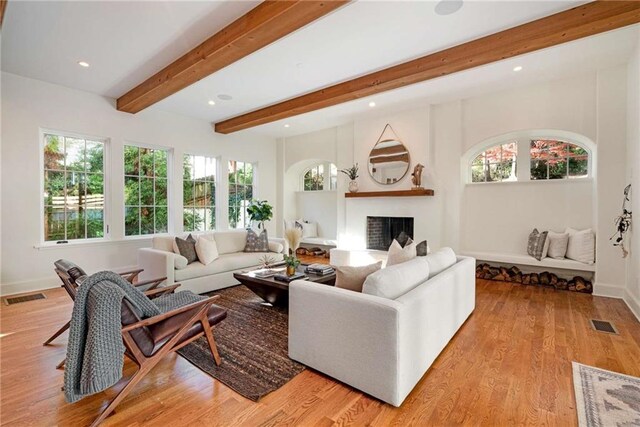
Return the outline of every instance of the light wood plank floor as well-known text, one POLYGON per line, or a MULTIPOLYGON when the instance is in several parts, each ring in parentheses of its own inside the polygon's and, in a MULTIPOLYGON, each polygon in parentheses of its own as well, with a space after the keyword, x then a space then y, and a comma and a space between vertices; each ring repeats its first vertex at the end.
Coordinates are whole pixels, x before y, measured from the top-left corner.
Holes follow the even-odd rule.
MULTIPOLYGON (((640 325, 622 301, 542 288, 478 280, 477 308, 400 408, 391 407, 311 370, 305 371, 279 390, 254 403, 242 397, 175 355, 168 357, 140 383, 104 425, 159 426, 197 425, 242 426, 302 425, 307 426, 352 425, 398 426, 413 425, 577 425, 571 371, 571 360, 640 377, 640 325), (613 320, 620 336, 594 332, 587 323, 590 318, 613 320)), ((71 302, 61 289, 46 291, 48 299, 1 307, 1 424, 8 426, 88 425, 115 392, 111 390, 70 405, 65 403, 61 389, 63 373, 54 367, 64 356, 67 334, 56 340, 54 346, 43 347, 41 343, 70 317, 71 302)), ((133 366, 128 361, 125 373, 131 375, 133 366)))

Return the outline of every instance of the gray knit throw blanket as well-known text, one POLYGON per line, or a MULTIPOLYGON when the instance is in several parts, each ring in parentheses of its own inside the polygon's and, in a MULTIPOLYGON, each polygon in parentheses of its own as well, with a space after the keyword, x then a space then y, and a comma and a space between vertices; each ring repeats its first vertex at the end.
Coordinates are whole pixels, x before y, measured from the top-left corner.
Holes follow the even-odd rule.
POLYGON ((79 286, 72 313, 64 374, 64 391, 66 400, 71 403, 90 395, 100 392, 112 386, 122 378, 125 349, 121 333, 121 306, 123 298, 127 299, 140 318, 147 318, 206 298, 187 291, 162 296, 152 301, 140 291, 115 272, 104 271, 89 276, 79 286))

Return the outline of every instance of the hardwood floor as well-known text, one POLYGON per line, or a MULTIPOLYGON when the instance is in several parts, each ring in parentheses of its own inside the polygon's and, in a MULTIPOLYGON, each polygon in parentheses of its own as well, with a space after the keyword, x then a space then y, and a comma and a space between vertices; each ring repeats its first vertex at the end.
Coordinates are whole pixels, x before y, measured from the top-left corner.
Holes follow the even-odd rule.
MULTIPOLYGON (((514 425, 518 424, 577 425, 571 370, 571 360, 640 377, 640 325, 622 301, 537 287, 478 280, 476 309, 399 409, 384 404, 312 370, 307 370, 280 389, 255 403, 244 398, 175 355, 168 356, 142 382, 103 425, 160 426, 196 425, 227 426, 251 426, 302 425, 306 426, 353 425, 395 426, 416 425, 514 425), (587 322, 591 318, 613 321, 621 335, 610 335, 593 331, 587 322)), ((70 317, 71 302, 61 289, 46 291, 46 299, 1 308, 1 424, 8 426, 80 426, 89 424, 114 394, 113 390, 90 397, 71 405, 66 403, 60 390, 64 374, 54 367, 64 357, 67 333, 55 341, 53 346, 43 347, 42 342, 70 317)), ((125 374, 132 375, 133 364, 127 362, 125 374)))

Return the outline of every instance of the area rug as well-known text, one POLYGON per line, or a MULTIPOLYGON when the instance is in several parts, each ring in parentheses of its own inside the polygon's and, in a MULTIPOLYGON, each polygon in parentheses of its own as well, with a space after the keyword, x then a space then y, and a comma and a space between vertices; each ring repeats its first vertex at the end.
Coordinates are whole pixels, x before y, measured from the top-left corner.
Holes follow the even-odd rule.
POLYGON ((215 303, 229 310, 227 318, 214 328, 214 335, 222 362, 220 366, 216 366, 204 336, 178 351, 181 356, 200 369, 247 398, 256 401, 265 395, 281 387, 306 368, 288 357, 288 315, 286 309, 270 306, 244 286, 241 285, 213 292, 207 295, 221 295, 215 303))
POLYGON ((580 426, 590 427, 601 426, 640 426, 640 378, 625 375, 573 362, 573 376, 579 422, 580 426))

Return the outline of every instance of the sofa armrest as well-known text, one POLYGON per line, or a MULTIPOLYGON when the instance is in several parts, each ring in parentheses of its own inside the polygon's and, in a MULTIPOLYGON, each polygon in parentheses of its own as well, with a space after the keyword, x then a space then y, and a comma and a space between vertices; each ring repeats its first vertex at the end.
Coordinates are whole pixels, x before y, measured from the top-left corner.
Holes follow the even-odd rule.
POLYGON ((272 243, 277 243, 282 245, 283 246, 283 250, 281 253, 288 255, 288 251, 289 247, 287 240, 283 238, 279 238, 271 237, 273 238, 268 238, 269 242, 272 243))
POLYGON ((140 275, 140 280, 148 280, 159 277, 166 277, 165 285, 172 285, 175 281, 175 276, 174 272, 175 268, 175 253, 149 248, 140 248, 138 251, 138 266, 144 269, 140 275))
POLYGON ((402 304, 395 301, 307 281, 293 281, 289 287, 289 357, 396 406, 401 403, 398 391, 399 375, 399 334, 402 304))

